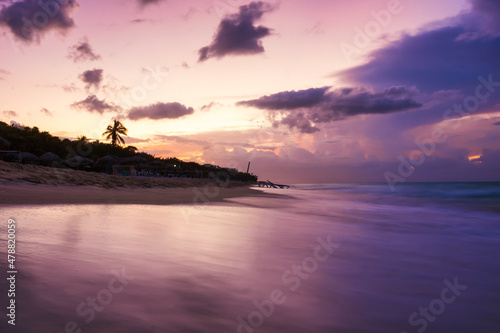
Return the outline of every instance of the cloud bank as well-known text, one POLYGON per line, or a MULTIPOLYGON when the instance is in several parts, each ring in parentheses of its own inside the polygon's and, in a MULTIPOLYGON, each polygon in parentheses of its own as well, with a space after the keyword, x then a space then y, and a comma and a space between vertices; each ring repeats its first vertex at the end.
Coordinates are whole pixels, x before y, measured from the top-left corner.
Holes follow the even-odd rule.
POLYGON ((313 133, 320 130, 314 124, 326 123, 364 114, 385 114, 405 111, 422 107, 423 104, 412 99, 420 93, 414 89, 402 86, 386 88, 382 93, 375 93, 359 89, 347 88, 330 91, 328 87, 318 88, 296 91, 286 91, 266 96, 253 100, 237 102, 238 105, 248 106, 270 111, 281 111, 285 116, 279 120, 274 122, 274 126, 286 125, 291 129, 296 128, 302 133, 313 133))
POLYGON ((467 91, 470 87, 474 88, 477 77, 481 75, 485 77, 492 73, 495 78, 500 79, 500 68, 498 64, 498 57, 500 50, 500 2, 493 0, 471 0, 472 8, 470 12, 463 13, 454 18, 440 22, 437 28, 423 30, 413 35, 405 35, 400 39, 370 54, 370 60, 365 64, 337 73, 347 81, 379 88, 398 85, 415 86, 421 91, 429 94, 444 90, 452 90, 467 91))

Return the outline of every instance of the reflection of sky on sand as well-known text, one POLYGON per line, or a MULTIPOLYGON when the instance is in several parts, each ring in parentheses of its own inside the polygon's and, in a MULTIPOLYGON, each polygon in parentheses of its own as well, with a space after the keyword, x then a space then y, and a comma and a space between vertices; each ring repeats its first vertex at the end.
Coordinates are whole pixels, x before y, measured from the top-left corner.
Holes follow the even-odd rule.
MULTIPOLYGON (((95 297, 96 293, 105 286, 112 275, 111 271, 124 269, 136 279, 104 309, 88 327, 95 333, 111 328, 125 332, 142 331, 149 325, 149 331, 162 331, 166 327, 174 327, 183 332, 189 328, 207 331, 235 330, 237 326, 236 318, 252 311, 252 301, 257 298, 268 299, 270 291, 281 285, 281 271, 276 271, 275 260, 278 253, 268 250, 280 242, 274 226, 275 220, 267 210, 224 205, 206 205, 199 216, 200 207, 188 206, 82 206, 18 207, 5 209, 18 220, 18 234, 19 300, 28 301, 29 305, 19 309, 19 326, 29 329, 62 330, 66 321, 74 321, 84 328, 83 319, 74 312, 78 305, 88 297, 95 297), (195 217, 187 223, 182 220, 183 212, 195 217)), ((296 250, 301 249, 292 243, 286 246, 296 250)), ((275 314, 277 319, 283 315, 275 314)))
MULTIPOLYGON (((454 212, 428 207, 410 207, 354 201, 340 194, 323 201, 315 194, 294 189, 284 193, 297 198, 234 198, 225 203, 196 206, 107 205, 3 207, 4 216, 11 216, 17 219, 18 258, 18 329, 22 332, 62 332, 67 321, 74 321, 86 332, 237 332, 237 317, 247 318, 256 308, 254 302, 269 299, 272 290, 281 289, 286 299, 255 332, 399 332, 409 328, 408 319, 410 314, 439 296, 444 280, 456 277, 470 288, 429 327, 437 331, 466 328, 479 328, 486 331, 499 322, 495 319, 480 321, 484 316, 491 315, 498 304, 495 290, 498 267, 490 254, 498 249, 498 229, 493 222, 496 216, 475 212, 454 212), (319 237, 328 237, 340 245, 337 252, 301 281, 300 287, 294 291, 282 279, 283 273, 312 255, 319 237), (86 327, 83 318, 76 313, 77 306, 107 287, 113 272, 123 270, 134 278, 86 327)), ((5 226, 0 226, 0 256, 5 257, 5 226)))

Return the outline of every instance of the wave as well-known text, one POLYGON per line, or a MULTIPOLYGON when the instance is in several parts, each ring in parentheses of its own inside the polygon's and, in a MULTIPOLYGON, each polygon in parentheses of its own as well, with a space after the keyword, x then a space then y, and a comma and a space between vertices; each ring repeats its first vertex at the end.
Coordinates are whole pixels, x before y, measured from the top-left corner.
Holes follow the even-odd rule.
POLYGON ((348 192, 360 194, 371 194, 378 195, 418 197, 436 197, 475 198, 500 198, 500 183, 407 183, 398 185, 393 192, 388 185, 383 183, 353 183, 349 184, 302 184, 294 186, 297 189, 311 191, 325 191, 348 192))

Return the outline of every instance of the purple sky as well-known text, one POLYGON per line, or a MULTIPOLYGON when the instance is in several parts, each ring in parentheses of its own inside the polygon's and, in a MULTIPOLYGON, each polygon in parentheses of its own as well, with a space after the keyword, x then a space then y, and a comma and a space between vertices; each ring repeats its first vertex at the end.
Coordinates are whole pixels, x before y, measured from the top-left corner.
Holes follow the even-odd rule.
POLYGON ((260 2, 233 0, 140 1, 46 0, 44 8, 36 0, 0 1, 0 120, 38 127, 64 137, 85 136, 102 140, 101 134, 112 119, 119 118, 130 131, 126 142, 150 153, 245 170, 248 162, 252 162, 251 171, 261 178, 284 182, 429 181, 500 181, 500 64, 500 2, 492 0, 380 1, 295 0, 260 2))

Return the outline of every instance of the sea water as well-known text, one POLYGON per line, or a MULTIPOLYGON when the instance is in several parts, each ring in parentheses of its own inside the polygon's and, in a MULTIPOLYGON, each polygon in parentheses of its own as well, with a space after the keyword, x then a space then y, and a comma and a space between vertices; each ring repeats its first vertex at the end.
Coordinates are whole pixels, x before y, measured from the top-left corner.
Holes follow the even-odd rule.
POLYGON ((89 205, 1 206, 0 241, 1 270, 0 323, 1 332, 329 332, 498 332, 500 328, 500 185, 493 183, 435 184, 402 184, 393 192, 384 184, 356 184, 296 185, 288 190, 259 189, 274 196, 234 198, 219 204, 158 206, 136 205, 89 205), (7 225, 8 218, 16 220, 16 326, 8 325, 7 225))

